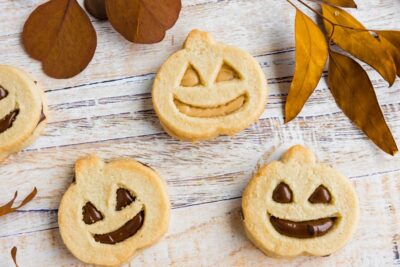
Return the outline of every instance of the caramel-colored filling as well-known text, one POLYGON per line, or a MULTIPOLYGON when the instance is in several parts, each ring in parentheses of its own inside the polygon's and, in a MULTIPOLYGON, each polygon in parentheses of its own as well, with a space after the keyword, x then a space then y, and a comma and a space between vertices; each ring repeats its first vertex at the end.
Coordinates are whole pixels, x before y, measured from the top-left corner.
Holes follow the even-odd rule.
POLYGON ((244 105, 246 98, 244 94, 231 101, 226 104, 220 105, 216 107, 202 108, 204 107, 197 107, 186 104, 181 101, 177 99, 174 99, 174 103, 180 112, 191 117, 208 118, 225 116, 233 113, 240 109, 244 105))
POLYGON ((181 86, 187 87, 191 87, 196 86, 200 84, 200 80, 199 76, 197 72, 194 68, 190 66, 186 71, 183 77, 181 82, 181 86))
POLYGON ((240 78, 236 71, 234 70, 229 66, 225 64, 221 67, 221 69, 217 76, 216 81, 217 82, 219 82, 230 81, 234 79, 238 79, 240 78))
MULTIPOLYGON (((186 87, 192 87, 196 86, 201 85, 201 81, 198 72, 191 66, 189 66, 184 75, 181 81, 181 86, 186 87)), ((236 79, 240 79, 240 77, 238 73, 231 67, 225 64, 221 67, 221 68, 216 78, 215 82, 219 82, 230 81, 236 79)))

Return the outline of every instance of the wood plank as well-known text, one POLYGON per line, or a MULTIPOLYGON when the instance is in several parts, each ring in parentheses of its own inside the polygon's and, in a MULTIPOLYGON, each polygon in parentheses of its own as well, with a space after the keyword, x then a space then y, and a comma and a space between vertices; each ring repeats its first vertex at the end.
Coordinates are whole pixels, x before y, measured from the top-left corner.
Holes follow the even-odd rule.
MULTIPOLYGON (((15 190, 19 190, 20 199, 38 185, 39 191, 37 198, 22 210, 0 218, 0 266, 12 266, 9 252, 12 246, 18 245, 20 266, 83 266, 63 247, 58 231, 56 217, 60 198, 72 180, 74 161, 83 154, 96 153, 108 160, 122 156, 133 157, 154 167, 167 181, 173 207, 171 227, 167 237, 159 244, 139 255, 129 266, 151 266, 160 265, 183 266, 264 266, 276 265, 305 266, 381 266, 400 265, 400 212, 400 158, 386 155, 377 149, 338 109, 327 88, 326 82, 322 80, 299 117, 290 124, 283 125, 283 106, 292 77, 294 66, 293 29, 294 9, 284 1, 276 0, 184 0, 181 19, 161 43, 153 45, 131 44, 118 35, 107 22, 94 22, 98 35, 99 44, 94 60, 83 73, 70 80, 56 80, 46 77, 40 69, 40 63, 29 58, 20 46, 20 31, 25 20, 34 7, 46 0, 0 0, 0 63, 18 66, 32 73, 45 86, 50 106, 50 121, 46 132, 34 145, 0 165, 0 205, 9 200, 15 190), (321 161, 330 163, 351 179, 359 194, 362 212, 360 226, 353 241, 343 250, 329 257, 320 258, 300 257, 293 260, 277 260, 266 257, 253 247, 244 236, 240 221, 240 198, 242 191, 258 164, 290 143, 302 143, 311 147, 321 161), (212 33, 219 41, 242 47, 254 55, 267 75, 270 88, 268 105, 259 122, 233 138, 221 137, 209 142, 190 143, 173 140, 164 133, 152 109, 150 91, 155 72, 166 58, 180 47, 188 32, 191 28, 201 28, 212 33)), ((359 9, 350 11, 370 28, 400 28, 400 3, 396 0, 368 0, 358 1, 359 9)), ((365 66, 374 84, 385 115, 395 137, 400 137, 400 80, 391 89, 376 72, 365 66)))
MULTIPOLYGON (((215 34, 218 40, 242 47, 254 55, 263 55, 273 51, 277 51, 293 47, 293 19, 294 9, 284 1, 273 0, 266 3, 262 0, 205 1, 183 1, 184 5, 180 19, 174 28, 168 32, 165 40, 156 45, 144 45, 132 44, 126 41, 116 33, 108 23, 102 22, 94 22, 98 35, 98 46, 96 54, 89 68, 80 75, 67 81, 50 79, 44 75, 40 68, 40 63, 31 59, 24 53, 20 43, 20 32, 29 13, 44 0, 17 1, 0 0, 0 8, 3 12, 0 21, 2 28, 0 35, 0 42, 2 46, 2 53, 0 57, 2 64, 13 64, 31 72, 38 80, 43 82, 47 89, 61 88, 102 81, 136 76, 155 72, 166 58, 180 47, 188 32, 193 28, 200 28, 215 34)), ((400 13, 400 8, 396 0, 378 1, 370 1, 359 4, 359 10, 351 11, 370 28, 397 28, 400 23, 400 18, 396 14, 400 13)))
POLYGON ((40 192, 35 204, 36 209, 44 208, 51 209, 57 208, 60 197, 71 181, 73 174, 73 165, 76 159, 84 154, 95 153, 108 160, 116 157, 127 156, 143 161, 158 170, 171 186, 173 194, 177 196, 176 202, 185 205, 192 202, 210 202, 216 197, 224 199, 236 195, 242 188, 245 181, 262 155, 274 147, 278 147, 290 141, 304 143, 313 148, 324 162, 331 162, 347 176, 354 177, 375 173, 388 172, 399 169, 400 158, 388 156, 381 152, 370 142, 359 136, 358 130, 345 129, 337 133, 337 127, 344 118, 335 119, 331 116, 303 122, 302 131, 295 127, 282 126, 274 121, 265 120, 233 139, 226 137, 219 138, 214 141, 195 144, 175 141, 164 134, 153 136, 144 136, 120 141, 116 140, 105 142, 55 148, 24 152, 14 156, 5 162, 1 167, 2 175, 0 191, 1 198, 4 203, 14 190, 29 192, 34 185, 39 187, 40 192), (324 131, 313 132, 315 125, 319 125, 324 131), (334 130, 328 125, 335 125, 334 130))
MULTIPOLYGON (((30 191, 33 186, 39 186, 40 193, 34 204, 35 209, 55 209, 58 205, 60 197, 71 181, 73 174, 73 165, 76 159, 84 154, 95 153, 108 160, 116 157, 127 156, 138 159, 156 168, 168 182, 174 196, 173 201, 182 205, 187 205, 193 202, 200 203, 237 196, 259 159, 271 149, 289 142, 305 143, 316 151, 323 162, 331 162, 348 177, 357 177, 375 173, 390 172, 399 169, 400 158, 388 156, 381 152, 356 129, 340 114, 302 119, 296 123, 285 126, 276 119, 265 119, 233 138, 221 137, 213 141, 197 143, 175 141, 165 134, 150 135, 70 146, 64 146, 23 152, 11 157, 1 165, 0 195, 4 203, 10 197, 12 192, 18 189, 25 193, 30 191), (324 131, 315 131, 315 129, 324 129, 324 131)), ((395 137, 400 135, 400 119, 393 111, 389 117, 393 125, 395 137)), ((147 121, 158 123, 154 115, 145 114, 147 121)), ((98 131, 108 131, 100 127, 98 131)))
MULTIPOLYGON (((59 90, 46 93, 50 104, 50 123, 46 129, 46 134, 37 141, 31 148, 42 148, 90 142, 97 142, 110 139, 123 138, 152 134, 163 132, 152 113, 142 116, 141 112, 152 110, 151 97, 150 93, 153 75, 143 77, 94 85, 72 88, 68 90, 59 90), (76 129, 85 129, 80 135, 74 134, 76 129), (111 130, 105 132, 104 128, 111 130)), ((270 97, 265 111, 261 118, 276 119, 283 117, 283 111, 288 89, 293 73, 293 52, 264 56, 259 59, 267 77, 275 77, 269 79, 270 97)), ((300 116, 310 118, 329 115, 338 116, 340 112, 333 99, 324 79, 322 79, 316 90, 307 103, 300 116)), ((400 78, 393 87, 388 88, 387 83, 374 71, 368 70, 374 84, 381 104, 386 106, 385 110, 387 114, 389 125, 396 124, 396 120, 392 118, 399 111, 400 98, 396 97, 400 88, 400 78)), ((352 124, 344 127, 353 128, 352 124)))
MULTIPOLYGON (((360 199, 361 213, 359 227, 354 237, 345 248, 328 257, 300 257, 293 259, 274 259, 265 256, 252 245, 244 235, 241 222, 240 199, 212 203, 173 210, 169 231, 167 235, 161 242, 140 254, 132 261, 130 266, 199 266, 272 266, 278 265, 299 266, 358 266, 374 266, 381 265, 386 266, 400 264, 398 253, 400 221, 398 212, 400 205, 398 194, 400 187, 400 171, 389 175, 378 175, 352 180, 360 199)), ((69 254, 62 243, 57 228, 29 233, 18 234, 14 236, 0 237, 0 259, 7 259, 12 246, 16 245, 19 249, 19 255, 18 259, 21 266, 50 266, 55 262, 63 266, 83 266, 69 254), (39 260, 33 260, 39 250, 41 255, 39 260)), ((7 220, 9 224, 20 225, 26 224, 27 220, 23 220, 18 216, 29 217, 33 221, 40 222, 40 218, 46 218, 43 214, 39 216, 36 212, 22 214, 11 214, 7 220)), ((47 224, 52 225, 56 214, 52 214, 51 222, 47 224)))

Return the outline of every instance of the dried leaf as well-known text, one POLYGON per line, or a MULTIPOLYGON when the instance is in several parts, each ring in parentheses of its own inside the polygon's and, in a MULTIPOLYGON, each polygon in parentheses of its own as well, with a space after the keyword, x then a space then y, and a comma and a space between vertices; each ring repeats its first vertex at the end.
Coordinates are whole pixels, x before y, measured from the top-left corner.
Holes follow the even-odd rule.
POLYGON ((379 37, 383 46, 385 47, 388 52, 392 56, 396 66, 397 72, 397 76, 399 76, 400 78, 400 31, 377 31, 376 33, 379 37))
POLYGON ((93 57, 97 44, 97 40, 96 33, 87 15, 77 2, 76 0, 50 0, 33 11, 24 26, 22 37, 22 41, 27 52, 30 56, 42 62, 43 69, 45 73, 54 78, 69 78, 75 76, 85 69, 93 57))
POLYGON ((4 215, 10 212, 8 211, 11 210, 15 200, 17 198, 18 192, 15 192, 14 196, 8 203, 3 206, 0 206, 0 216, 4 215))
POLYGON ((135 43, 146 43, 144 44, 160 42, 165 37, 165 32, 173 26, 177 20, 181 9, 181 0, 166 0, 162 1, 156 0, 106 0, 106 8, 109 20, 113 27, 128 40, 135 43))
MULTIPOLYGON (((367 31, 354 30, 338 26, 335 26, 331 40, 344 50, 368 64, 380 73, 385 80, 391 85, 394 83, 396 76, 396 68, 392 58, 386 51, 379 41, 376 39, 367 31)), ((342 9, 322 4, 323 15, 328 19, 337 24, 360 29, 365 29, 364 26, 348 13, 342 9)), ((324 20, 324 24, 329 37, 332 33, 334 27, 328 22, 324 20)))
POLYGON ((37 194, 37 188, 35 187, 31 193, 26 197, 25 198, 21 203, 20 205, 14 208, 14 210, 18 209, 24 206, 32 200, 33 200, 33 199, 37 194))
POLYGON ((18 267, 17 260, 16 261, 17 251, 17 247, 13 247, 11 251, 11 255, 13 260, 16 267, 18 267))
POLYGON ((394 155, 398 150, 394 139, 386 122, 383 114, 381 110, 371 82, 365 70, 353 59, 335 52, 331 51, 330 56, 328 79, 329 86, 337 104, 350 119, 379 147, 387 153, 394 155))
POLYGON ((357 8, 357 6, 354 0, 322 0, 322 2, 323 2, 337 6, 352 8, 357 8))
POLYGON ((0 216, 2 216, 12 212, 22 207, 28 203, 36 196, 37 192, 36 186, 31 193, 27 196, 25 198, 21 203, 21 204, 16 207, 12 207, 16 198, 18 194, 18 192, 15 192, 13 199, 3 206, 0 206, 0 216))
POLYGON ((326 63, 328 55, 328 47, 324 36, 317 25, 308 17, 299 10, 297 10, 295 23, 296 55, 296 64, 294 77, 289 92, 285 108, 285 121, 288 122, 295 118, 301 110, 308 99, 318 84, 326 63))
POLYGON ((105 0, 84 0, 84 6, 87 12, 94 17, 99 20, 107 20, 108 18, 106 11, 105 4, 105 0))

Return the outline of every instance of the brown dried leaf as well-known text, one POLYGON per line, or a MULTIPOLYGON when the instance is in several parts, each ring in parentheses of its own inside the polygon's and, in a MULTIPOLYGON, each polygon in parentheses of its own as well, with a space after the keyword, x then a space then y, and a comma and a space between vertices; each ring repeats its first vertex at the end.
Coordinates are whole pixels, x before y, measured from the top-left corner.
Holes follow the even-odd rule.
POLYGON ((351 58, 332 51, 330 51, 330 55, 328 79, 329 86, 337 104, 350 119, 379 147, 387 153, 394 155, 398 150, 397 146, 381 110, 372 84, 366 72, 356 61, 351 58))
POLYGON ((51 0, 35 9, 26 22, 23 30, 22 39, 25 49, 30 56, 42 62, 43 69, 46 74, 54 78, 69 78, 75 76, 85 69, 93 57, 97 44, 97 40, 96 33, 87 15, 79 5, 76 0, 51 0))
POLYGON ((357 6, 354 0, 322 0, 322 2, 323 2, 337 6, 345 7, 350 8, 357 8, 357 6))
POLYGON ((166 0, 162 1, 156 0, 106 0, 106 8, 108 17, 110 22, 115 29, 128 40, 135 43, 142 43, 146 44, 159 42, 165 38, 165 32, 173 26, 177 20, 181 9, 181 0, 166 0))
POLYGON ((18 209, 24 206, 32 200, 33 200, 33 199, 37 194, 37 188, 35 187, 31 193, 27 196, 25 198, 21 203, 20 205, 14 208, 14 210, 18 209))
MULTIPOLYGON (((392 58, 386 51, 379 41, 376 39, 367 31, 354 30, 338 26, 335 26, 331 40, 344 50, 368 64, 380 73, 385 80, 391 85, 394 83, 396 76, 396 68, 392 58)), ((365 29, 364 26, 348 13, 342 9, 322 4, 323 15, 331 21, 337 24, 360 29, 365 29)), ((324 20, 325 28, 329 37, 332 33, 334 27, 328 22, 324 20)))
POLYGON ((16 198, 18 194, 18 192, 15 192, 13 199, 3 206, 0 206, 0 216, 2 216, 10 213, 22 207, 28 203, 36 196, 37 192, 36 186, 31 193, 27 196, 25 198, 21 203, 21 204, 16 207, 12 207, 16 198))
POLYGON ((84 0, 84 6, 87 12, 94 17, 99 20, 107 20, 108 18, 106 11, 105 4, 105 0, 84 0))
POLYGON ((299 10, 297 10, 295 23, 296 55, 296 64, 294 77, 289 92, 285 108, 285 122, 289 122, 296 117, 318 84, 326 63, 328 55, 328 48, 325 37, 317 25, 308 17, 299 10))
POLYGON ((17 251, 17 247, 14 246, 11 251, 11 255, 13 260, 16 267, 18 267, 17 260, 16 261, 17 251))
POLYGON ((399 76, 400 78, 400 31, 376 31, 380 39, 382 44, 386 49, 388 53, 392 56, 396 66, 397 72, 397 76, 399 76))
POLYGON ((11 210, 15 200, 17 198, 18 192, 16 191, 13 198, 6 204, 4 206, 0 206, 0 216, 4 215, 10 212, 8 211, 11 210))

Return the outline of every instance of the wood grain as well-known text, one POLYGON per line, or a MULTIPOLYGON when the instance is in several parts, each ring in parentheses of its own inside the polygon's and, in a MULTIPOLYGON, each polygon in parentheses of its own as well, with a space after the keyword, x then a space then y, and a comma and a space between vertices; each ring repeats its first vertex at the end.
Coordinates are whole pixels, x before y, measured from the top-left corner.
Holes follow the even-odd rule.
MULTIPOLYGON (((0 0, 0 63, 13 65, 31 72, 45 88, 50 110, 49 124, 45 133, 29 148, 5 161, 0 167, 0 205, 9 200, 16 189, 24 196, 35 186, 40 190, 37 198, 22 210, 0 218, 0 266, 13 266, 9 250, 17 245, 19 266, 82 266, 66 249, 60 239, 56 218, 60 198, 72 181, 74 160, 85 154, 95 153, 107 160, 125 156, 135 158, 155 168, 167 181, 173 208, 170 230, 162 242, 138 255, 130 266, 254 266, 286 265, 301 266, 389 266, 400 265, 400 157, 391 157, 381 152, 337 108, 323 78, 298 118, 287 125, 283 125, 283 109, 294 68, 293 8, 284 1, 276 0, 184 0, 181 18, 173 29, 168 32, 164 41, 155 45, 140 45, 128 43, 113 30, 108 23, 94 21, 99 43, 95 58, 84 72, 70 80, 56 80, 46 77, 41 70, 40 64, 26 56, 20 44, 20 33, 24 22, 30 12, 45 0, 0 0), (243 236, 240 213, 240 195, 260 160, 267 159, 274 150, 288 144, 297 142, 308 145, 316 152, 319 159, 332 165, 351 179, 359 195, 362 214, 359 228, 353 240, 342 250, 329 257, 318 258, 302 257, 291 260, 278 260, 265 257, 243 236), (255 56, 267 76, 270 89, 268 105, 260 121, 233 138, 220 137, 213 141, 193 143, 181 142, 172 139, 164 133, 152 108, 150 91, 154 75, 164 60, 181 46, 187 34, 194 27, 211 32, 217 40, 242 47, 255 56)), ((359 10, 350 11, 370 28, 387 29, 400 29, 400 2, 396 0, 358 0, 359 10)), ((400 143, 400 79, 391 87, 372 69, 364 65, 373 82, 385 115, 395 137, 400 143)))
MULTIPOLYGON (((398 214, 392 212, 400 209, 400 204, 398 200, 398 190, 400 190, 400 171, 389 175, 375 175, 352 180, 359 196, 361 207, 360 226, 353 240, 344 249, 327 257, 300 257, 288 260, 267 258, 252 245, 243 234, 241 222, 240 199, 222 201, 182 208, 173 209, 169 233, 161 242, 140 254, 132 261, 132 266, 271 266, 279 265, 312 266, 376 266, 380 264, 387 266, 399 264, 398 251, 397 247, 400 242, 400 236, 394 232, 398 231, 398 214)), ((64 266, 77 265, 80 263, 72 257, 62 244, 56 224, 56 212, 44 212, 38 211, 31 214, 29 224, 37 224, 43 220, 54 227, 22 233, 14 233, 9 236, 1 237, 0 248, 0 258, 8 258, 7 244, 18 244, 19 248, 21 266, 32 266, 31 260, 36 257, 39 250, 42 266, 51 266, 55 263, 64 266)), ((14 220, 8 219, 6 225, 11 227, 28 223, 14 214, 14 220)))

